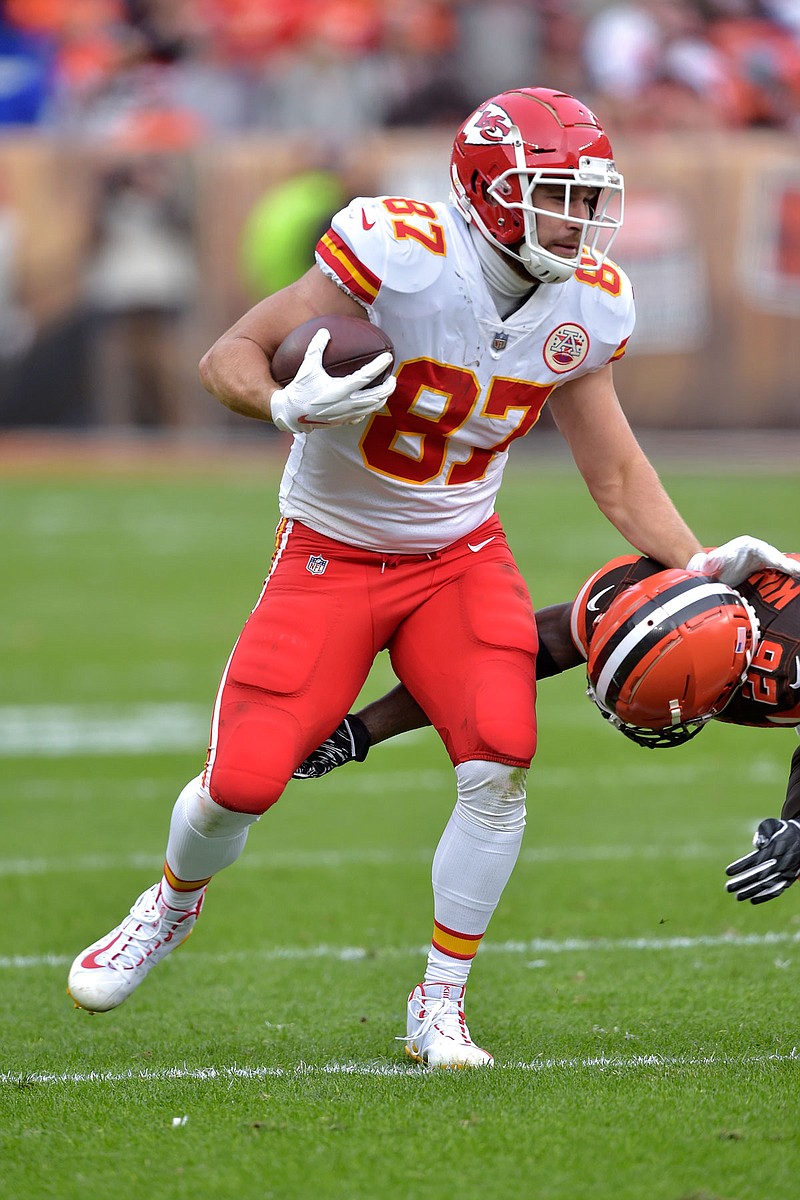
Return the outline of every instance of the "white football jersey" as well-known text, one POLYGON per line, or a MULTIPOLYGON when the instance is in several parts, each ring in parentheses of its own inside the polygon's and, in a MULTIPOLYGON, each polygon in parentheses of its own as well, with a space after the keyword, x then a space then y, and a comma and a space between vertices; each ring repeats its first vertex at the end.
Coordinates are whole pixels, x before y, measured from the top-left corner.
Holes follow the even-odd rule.
POLYGON ((501 320, 488 288, 466 223, 452 206, 388 197, 357 199, 337 215, 315 251, 319 268, 365 308, 371 321, 387 332, 395 346, 397 387, 385 407, 361 424, 321 429, 295 436, 280 488, 281 512, 332 538, 374 550, 417 553, 440 549, 473 530, 492 514, 511 443, 532 429, 552 389, 622 356, 634 322, 632 290, 626 275, 609 260, 599 268, 588 252, 574 278, 561 285, 542 285, 511 315, 501 320))

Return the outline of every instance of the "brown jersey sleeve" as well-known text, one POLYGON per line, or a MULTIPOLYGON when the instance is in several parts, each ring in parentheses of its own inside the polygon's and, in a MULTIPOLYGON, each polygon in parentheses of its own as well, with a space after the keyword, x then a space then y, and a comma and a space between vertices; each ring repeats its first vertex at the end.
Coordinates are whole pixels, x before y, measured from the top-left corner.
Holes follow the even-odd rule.
POLYGON ((760 625, 760 639, 741 688, 718 719, 729 723, 769 727, 800 725, 800 581, 780 572, 769 570, 756 573, 737 588, 754 609, 760 625))

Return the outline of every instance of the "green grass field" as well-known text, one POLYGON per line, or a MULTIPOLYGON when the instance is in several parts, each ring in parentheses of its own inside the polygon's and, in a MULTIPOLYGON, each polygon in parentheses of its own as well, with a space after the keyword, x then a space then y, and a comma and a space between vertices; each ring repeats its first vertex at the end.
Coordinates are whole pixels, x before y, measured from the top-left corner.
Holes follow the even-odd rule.
MULTIPOLYGON (((0 994, 3 1028, 0 1080, 0 1196, 15 1200, 303 1197, 463 1198, 527 1196, 550 1200, 771 1200, 796 1194, 800 1176, 799 893, 759 907, 737 904, 723 890, 723 865, 746 850, 757 819, 779 811, 795 734, 712 727, 684 749, 650 753, 614 734, 585 699, 579 671, 543 683, 540 693, 540 751, 529 780, 529 823, 522 857, 475 964, 467 1009, 473 1034, 497 1056, 492 1073, 432 1073, 407 1064, 402 1056, 406 993, 421 976, 431 925, 430 858, 454 800, 450 764, 430 730, 375 748, 363 766, 352 765, 317 783, 295 783, 252 833, 244 858, 214 881, 198 931, 119 1011, 94 1017, 73 1009, 64 991, 68 965, 76 952, 118 921, 138 894, 158 877, 173 797, 202 764, 211 703, 230 647, 261 587, 275 522, 276 468, 233 463, 229 471, 81 476, 31 471, 0 484, 2 536, 2 813, 0 994)), ((522 457, 506 481, 500 509, 537 604, 569 599, 593 568, 625 547, 594 510, 571 468, 522 457)), ((682 512, 708 543, 749 531, 796 549, 797 480, 789 475, 704 472, 664 473, 682 512)), ((372 697, 394 681, 382 655, 365 692, 372 697)))

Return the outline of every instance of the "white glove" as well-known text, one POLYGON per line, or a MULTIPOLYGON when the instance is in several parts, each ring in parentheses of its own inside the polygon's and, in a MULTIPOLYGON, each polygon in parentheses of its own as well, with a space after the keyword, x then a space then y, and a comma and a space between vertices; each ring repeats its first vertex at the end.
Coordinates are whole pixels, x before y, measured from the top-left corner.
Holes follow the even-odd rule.
POLYGON ((270 403, 273 423, 282 430, 295 433, 305 433, 319 427, 353 424, 363 420, 381 407, 394 391, 396 379, 393 375, 371 388, 367 387, 391 362, 391 355, 387 352, 347 376, 336 378, 327 373, 322 364, 322 357, 331 335, 327 329, 319 329, 310 342, 302 363, 294 378, 284 387, 274 392, 270 403))
POLYGON ((687 565, 686 570, 710 576, 734 587, 759 570, 774 569, 795 577, 800 577, 800 562, 783 554, 770 544, 747 535, 743 535, 707 552, 699 552, 692 557, 687 565))

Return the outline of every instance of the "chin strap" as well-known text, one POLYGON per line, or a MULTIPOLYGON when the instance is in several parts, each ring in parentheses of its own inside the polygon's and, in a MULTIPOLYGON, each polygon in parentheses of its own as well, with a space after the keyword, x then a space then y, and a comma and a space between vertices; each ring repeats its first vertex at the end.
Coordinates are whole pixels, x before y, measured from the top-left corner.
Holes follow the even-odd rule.
POLYGON ((575 273, 576 265, 565 260, 562 266, 557 260, 539 258, 535 263, 533 252, 527 242, 523 242, 519 251, 519 256, 524 266, 534 280, 546 284, 554 284, 567 282, 575 273))

